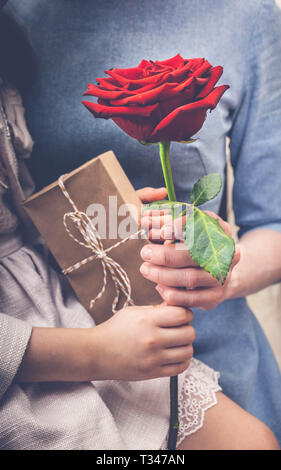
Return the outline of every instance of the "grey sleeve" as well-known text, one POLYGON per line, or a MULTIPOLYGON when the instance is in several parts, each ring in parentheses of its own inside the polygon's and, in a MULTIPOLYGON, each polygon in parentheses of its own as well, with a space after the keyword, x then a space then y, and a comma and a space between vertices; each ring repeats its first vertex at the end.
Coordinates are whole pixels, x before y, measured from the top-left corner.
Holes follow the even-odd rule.
POLYGON ((12 382, 17 372, 22 360, 32 332, 32 326, 21 320, 0 313, 0 399, 1 399, 12 382))

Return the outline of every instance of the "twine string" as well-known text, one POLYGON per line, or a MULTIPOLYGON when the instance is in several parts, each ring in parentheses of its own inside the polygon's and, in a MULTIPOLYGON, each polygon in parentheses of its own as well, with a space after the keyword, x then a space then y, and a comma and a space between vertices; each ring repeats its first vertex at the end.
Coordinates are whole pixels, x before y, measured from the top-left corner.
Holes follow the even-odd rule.
POLYGON ((63 223, 67 233, 78 244, 92 250, 92 255, 89 256, 63 270, 63 274, 66 275, 81 268, 81 266, 98 259, 101 262, 103 270, 103 286, 97 295, 90 301, 89 308, 93 307, 96 301, 102 297, 106 289, 109 272, 115 287, 115 296, 112 305, 113 314, 117 312, 116 308, 122 292, 125 297, 123 308, 134 304, 131 296, 132 292, 130 280, 126 272, 119 263, 107 254, 112 250, 143 233, 145 231, 141 230, 125 238, 106 249, 103 246, 102 240, 96 228, 87 214, 79 210, 66 189, 63 179, 63 174, 58 180, 59 187, 73 209, 73 212, 68 212, 63 215, 63 223), (69 224, 75 225, 83 240, 80 240, 73 234, 69 224))

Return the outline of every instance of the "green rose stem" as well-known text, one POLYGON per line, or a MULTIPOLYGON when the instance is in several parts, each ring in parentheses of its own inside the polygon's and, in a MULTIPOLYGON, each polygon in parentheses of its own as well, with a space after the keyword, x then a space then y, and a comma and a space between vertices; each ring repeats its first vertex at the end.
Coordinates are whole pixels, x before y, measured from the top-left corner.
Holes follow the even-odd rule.
POLYGON ((174 185, 172 175, 170 161, 170 141, 162 141, 164 142, 159 142, 159 150, 163 173, 168 194, 169 201, 176 201, 176 197, 174 185))
MULTIPOLYGON (((170 378, 170 422, 168 444, 168 449, 172 450, 176 449, 176 445, 179 425, 178 420, 178 376, 174 376, 170 378)), ((159 143, 159 150, 163 173, 166 186, 168 194, 169 201, 176 201, 176 197, 171 168, 170 161, 170 141, 163 141, 159 143)), ((174 212, 172 208, 172 217, 174 217, 174 212)))

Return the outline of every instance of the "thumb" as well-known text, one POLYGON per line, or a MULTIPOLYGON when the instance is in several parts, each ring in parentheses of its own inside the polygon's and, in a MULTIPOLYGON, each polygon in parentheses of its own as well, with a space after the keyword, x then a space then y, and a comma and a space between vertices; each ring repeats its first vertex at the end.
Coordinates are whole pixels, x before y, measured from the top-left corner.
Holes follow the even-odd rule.
POLYGON ((165 187, 160 188, 144 187, 146 188, 139 189, 137 192, 138 197, 140 198, 143 203, 147 203, 155 201, 164 200, 167 195, 167 191, 165 187))

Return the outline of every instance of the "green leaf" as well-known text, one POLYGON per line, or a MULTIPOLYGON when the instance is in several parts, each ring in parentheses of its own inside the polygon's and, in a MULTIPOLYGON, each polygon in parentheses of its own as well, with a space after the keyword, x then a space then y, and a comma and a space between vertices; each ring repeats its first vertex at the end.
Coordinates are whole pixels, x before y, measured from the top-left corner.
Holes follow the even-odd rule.
POLYGON ((199 206, 212 199, 220 192, 222 185, 222 181, 220 175, 217 173, 211 174, 205 176, 200 179, 195 183, 191 192, 191 201, 195 206, 199 206))
POLYGON ((189 212, 192 207, 192 205, 187 203, 170 201, 166 200, 160 200, 162 201, 157 201, 147 204, 144 206, 144 210, 169 210, 173 211, 174 217, 175 218, 176 218, 185 214, 183 213, 189 212))
POLYGON ((182 203, 170 201, 166 200, 162 200, 160 201, 156 201, 146 204, 145 203, 144 210, 156 210, 171 209, 175 206, 179 205, 182 203))
POLYGON ((223 284, 225 281, 232 262, 235 251, 235 244, 233 239, 227 235, 219 224, 218 220, 208 215, 196 207, 194 207, 187 219, 184 229, 184 238, 190 254, 192 258, 199 266, 207 271, 215 278, 223 284))

